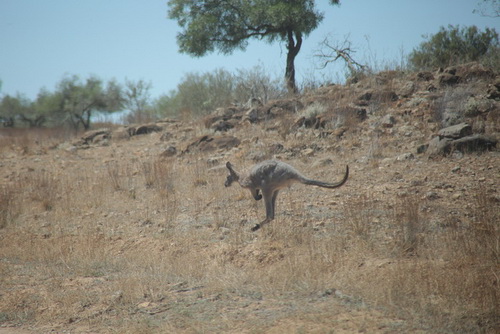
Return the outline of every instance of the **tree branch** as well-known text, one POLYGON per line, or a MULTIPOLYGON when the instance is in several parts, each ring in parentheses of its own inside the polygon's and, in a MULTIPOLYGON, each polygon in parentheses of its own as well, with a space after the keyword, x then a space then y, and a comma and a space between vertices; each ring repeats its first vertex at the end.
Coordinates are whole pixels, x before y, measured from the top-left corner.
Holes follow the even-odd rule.
POLYGON ((364 70, 367 66, 359 63, 354 59, 352 55, 356 52, 351 46, 351 42, 345 39, 341 46, 337 45, 332 45, 327 37, 320 44, 321 47, 314 56, 318 58, 323 62, 322 69, 326 68, 327 65, 336 61, 340 59, 344 60, 348 67, 350 71, 354 72, 358 70, 364 70), (325 53, 325 48, 327 49, 325 53))

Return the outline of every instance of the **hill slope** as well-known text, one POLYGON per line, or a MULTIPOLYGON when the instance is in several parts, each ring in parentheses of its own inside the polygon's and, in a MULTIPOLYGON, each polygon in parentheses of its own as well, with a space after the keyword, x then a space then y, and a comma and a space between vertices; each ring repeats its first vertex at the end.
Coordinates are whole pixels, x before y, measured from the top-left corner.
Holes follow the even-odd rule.
POLYGON ((188 122, 166 120, 152 124, 94 131, 75 139, 64 140, 51 133, 0 131, 0 274, 0 322, 4 328, 20 326, 29 332, 70 331, 75 333, 202 332, 246 333, 321 332, 493 332, 499 327, 500 155, 495 145, 500 133, 499 75, 474 63, 435 72, 410 73, 385 72, 342 86, 329 86, 289 99, 220 108, 202 121, 188 122), (243 169, 269 157, 284 160, 310 177, 326 181, 339 181, 347 163, 352 171, 346 185, 334 190, 298 185, 283 190, 278 198, 276 219, 256 233, 249 229, 266 216, 262 201, 254 201, 248 192, 236 186, 224 188, 226 160, 243 169))

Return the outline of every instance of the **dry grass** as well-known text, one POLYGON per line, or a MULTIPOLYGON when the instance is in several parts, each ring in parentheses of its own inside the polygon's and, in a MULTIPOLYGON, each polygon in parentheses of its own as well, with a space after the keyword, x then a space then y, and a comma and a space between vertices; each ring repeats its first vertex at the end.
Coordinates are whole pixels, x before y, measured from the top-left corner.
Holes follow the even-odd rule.
POLYGON ((5 128, 0 130, 0 154, 9 151, 14 151, 21 152, 24 154, 42 154, 55 145, 74 136, 76 134, 72 130, 64 128, 39 128, 27 129, 5 128))
MULTIPOLYGON (((369 182, 353 169, 352 186, 362 191, 348 190, 332 200, 329 193, 307 188, 294 189, 280 197, 277 219, 257 233, 249 233, 249 226, 263 216, 262 202, 254 203, 242 189, 222 187, 225 171, 208 168, 204 154, 193 154, 183 159, 163 160, 147 157, 118 160, 104 156, 103 150, 93 158, 89 150, 73 155, 57 151, 66 162, 63 168, 56 162, 39 165, 15 175, 0 191, 0 273, 1 281, 0 322, 6 324, 53 325, 56 329, 73 328, 92 331, 122 333, 153 332, 278 332, 282 331, 323 332, 333 328, 385 332, 412 331, 487 332, 499 325, 499 210, 489 190, 478 186, 470 195, 469 214, 459 221, 440 214, 419 192, 401 196, 396 192, 380 199, 378 190, 365 189, 358 182, 369 182), (317 210, 309 212, 308 202, 317 210), (347 313, 350 324, 343 322, 347 313)), ((28 144, 27 152, 33 152, 38 144, 28 144)))

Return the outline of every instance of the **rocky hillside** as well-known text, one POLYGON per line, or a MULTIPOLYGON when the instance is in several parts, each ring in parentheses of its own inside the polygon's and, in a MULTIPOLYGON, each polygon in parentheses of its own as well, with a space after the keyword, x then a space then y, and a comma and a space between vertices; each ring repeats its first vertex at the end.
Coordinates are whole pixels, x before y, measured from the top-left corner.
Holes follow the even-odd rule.
POLYGON ((0 133, 0 257, 0 325, 13 330, 20 326, 26 331, 116 332, 125 333, 148 332, 328 332, 472 332, 493 333, 499 326, 500 190, 500 75, 475 63, 431 72, 405 73, 392 71, 359 78, 344 85, 325 86, 296 97, 262 103, 256 98, 245 104, 222 107, 200 121, 163 120, 156 123, 94 130, 69 140, 32 134, 0 133), (275 220, 255 233, 249 229, 265 217, 264 204, 236 185, 224 188, 227 160, 240 170, 269 158, 284 160, 311 178, 334 182, 340 180, 347 164, 350 168, 349 182, 334 191, 297 184, 280 192, 275 220))

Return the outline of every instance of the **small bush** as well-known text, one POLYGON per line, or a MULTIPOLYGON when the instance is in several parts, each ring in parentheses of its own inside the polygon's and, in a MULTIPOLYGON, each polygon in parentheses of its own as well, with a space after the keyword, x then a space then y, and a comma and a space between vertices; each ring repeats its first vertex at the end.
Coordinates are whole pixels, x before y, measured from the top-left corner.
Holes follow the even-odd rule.
POLYGON ((412 67, 417 70, 426 70, 469 62, 476 61, 485 63, 489 66, 496 68, 500 65, 499 60, 500 47, 498 35, 495 29, 486 28, 484 31, 480 31, 476 26, 462 27, 449 25, 447 29, 442 26, 438 33, 427 37, 427 41, 420 44, 409 56, 409 62, 412 67))

